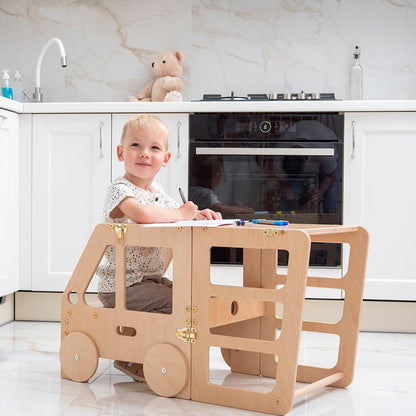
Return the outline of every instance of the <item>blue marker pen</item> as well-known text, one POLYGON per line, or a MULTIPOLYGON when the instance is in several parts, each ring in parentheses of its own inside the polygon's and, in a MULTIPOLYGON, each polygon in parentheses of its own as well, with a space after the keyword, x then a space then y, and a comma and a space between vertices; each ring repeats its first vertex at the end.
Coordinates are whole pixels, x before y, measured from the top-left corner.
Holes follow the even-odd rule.
POLYGON ((263 224, 279 226, 285 226, 289 225, 289 222, 287 221, 274 220, 258 219, 253 219, 252 222, 254 224, 263 224))

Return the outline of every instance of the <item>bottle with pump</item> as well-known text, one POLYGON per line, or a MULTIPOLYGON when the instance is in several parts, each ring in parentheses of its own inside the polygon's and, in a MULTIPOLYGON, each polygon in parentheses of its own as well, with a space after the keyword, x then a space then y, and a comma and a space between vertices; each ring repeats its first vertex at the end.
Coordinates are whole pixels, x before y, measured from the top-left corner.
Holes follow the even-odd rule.
POLYGON ((11 99, 13 99, 13 94, 12 89, 10 86, 10 79, 9 70, 3 70, 2 77, 2 93, 3 97, 11 99))
POLYGON ((19 70, 16 70, 12 81, 12 85, 13 95, 14 99, 18 101, 23 102, 25 101, 24 90, 24 88, 21 74, 19 70))
POLYGON ((360 55, 361 51, 359 47, 360 46, 356 46, 353 55, 354 59, 354 63, 350 71, 350 100, 363 100, 363 70, 360 64, 360 55))

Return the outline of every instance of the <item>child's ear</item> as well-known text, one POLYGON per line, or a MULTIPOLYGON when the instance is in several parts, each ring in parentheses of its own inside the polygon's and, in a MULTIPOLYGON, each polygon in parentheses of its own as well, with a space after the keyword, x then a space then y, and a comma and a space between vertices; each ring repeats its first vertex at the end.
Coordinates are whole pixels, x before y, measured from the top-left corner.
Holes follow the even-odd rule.
POLYGON ((171 153, 169 152, 168 151, 165 155, 165 157, 162 163, 162 166, 165 167, 166 167, 171 157, 171 153))
POLYGON ((122 145, 118 145, 117 148, 117 156, 119 161, 123 161, 124 159, 123 153, 123 149, 122 145))

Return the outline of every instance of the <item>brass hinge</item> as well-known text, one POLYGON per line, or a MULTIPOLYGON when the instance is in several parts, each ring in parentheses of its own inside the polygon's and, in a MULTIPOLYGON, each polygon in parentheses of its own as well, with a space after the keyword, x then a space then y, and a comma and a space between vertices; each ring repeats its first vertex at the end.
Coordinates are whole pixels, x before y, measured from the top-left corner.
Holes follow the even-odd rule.
POLYGON ((187 343, 195 343, 196 341, 196 329, 194 328, 180 328, 182 329, 178 329, 175 333, 176 337, 187 343))
POLYGON ((117 223, 115 224, 114 224, 117 237, 117 243, 121 245, 122 244, 124 243, 124 238, 127 232, 127 224, 117 223))

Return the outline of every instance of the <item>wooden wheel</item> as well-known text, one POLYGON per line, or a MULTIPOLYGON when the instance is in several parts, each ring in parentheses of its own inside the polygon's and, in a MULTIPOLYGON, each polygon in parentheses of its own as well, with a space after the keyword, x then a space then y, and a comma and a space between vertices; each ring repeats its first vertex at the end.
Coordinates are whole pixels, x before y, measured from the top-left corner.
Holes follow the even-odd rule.
POLYGON ((96 346, 93 340, 86 334, 79 332, 73 332, 66 336, 62 341, 60 349, 60 359, 62 371, 69 379, 79 382, 84 382, 89 380, 96 371, 98 364, 98 354, 96 346))
POLYGON ((186 385, 188 380, 188 363, 183 353, 177 348, 169 344, 156 344, 149 349, 144 358, 144 375, 147 383, 152 390, 158 395, 166 397, 173 397, 180 393, 186 385))

